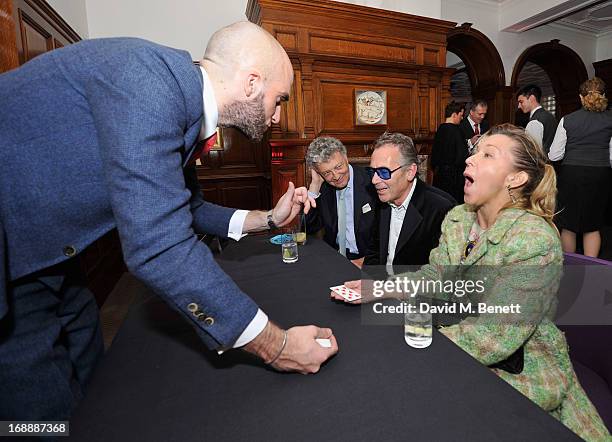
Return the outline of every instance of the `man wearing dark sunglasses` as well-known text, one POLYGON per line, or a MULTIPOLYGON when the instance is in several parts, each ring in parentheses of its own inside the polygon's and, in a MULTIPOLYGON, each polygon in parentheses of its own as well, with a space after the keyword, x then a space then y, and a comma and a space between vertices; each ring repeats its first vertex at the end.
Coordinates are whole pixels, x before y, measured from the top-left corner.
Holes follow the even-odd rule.
POLYGON ((357 265, 361 267, 365 255, 369 249, 379 204, 376 191, 364 169, 356 165, 349 165, 345 146, 337 139, 330 137, 318 137, 309 145, 306 155, 306 162, 311 171, 311 181, 308 192, 317 202, 317 207, 310 210, 306 217, 307 229, 314 233, 324 228, 325 232, 323 237, 326 242, 357 265))
POLYGON ((379 200, 384 203, 380 209, 378 228, 371 248, 363 263, 367 265, 385 265, 389 268, 394 265, 421 265, 427 263, 430 251, 438 245, 442 222, 446 214, 457 202, 447 193, 428 185, 417 177, 418 169, 418 160, 417 153, 411 138, 400 133, 384 133, 376 142, 371 158, 370 167, 366 169, 376 190, 379 200))

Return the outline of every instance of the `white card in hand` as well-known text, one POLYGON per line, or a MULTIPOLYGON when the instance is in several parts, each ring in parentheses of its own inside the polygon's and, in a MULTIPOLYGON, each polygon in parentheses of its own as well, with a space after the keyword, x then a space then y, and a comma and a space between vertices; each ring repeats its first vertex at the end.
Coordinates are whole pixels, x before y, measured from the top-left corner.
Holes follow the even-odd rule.
POLYGON ((331 348, 332 344, 330 339, 321 338, 317 338, 316 341, 319 345, 325 348, 331 348))

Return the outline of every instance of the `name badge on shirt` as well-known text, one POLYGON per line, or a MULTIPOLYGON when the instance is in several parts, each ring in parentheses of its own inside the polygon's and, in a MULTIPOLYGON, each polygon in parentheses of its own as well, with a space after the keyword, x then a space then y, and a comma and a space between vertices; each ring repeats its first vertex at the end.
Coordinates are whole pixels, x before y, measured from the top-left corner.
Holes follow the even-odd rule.
POLYGON ((362 206, 362 213, 364 214, 370 212, 372 210, 369 204, 370 203, 366 203, 366 204, 362 206))

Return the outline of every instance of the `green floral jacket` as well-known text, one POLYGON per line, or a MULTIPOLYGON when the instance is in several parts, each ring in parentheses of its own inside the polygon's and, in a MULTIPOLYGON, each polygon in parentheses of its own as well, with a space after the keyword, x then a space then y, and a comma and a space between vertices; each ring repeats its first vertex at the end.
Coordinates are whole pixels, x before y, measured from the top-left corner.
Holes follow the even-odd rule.
MULTIPOLYGON (((419 270, 418 275, 428 279, 487 279, 486 289, 482 295, 471 295, 469 301, 483 302, 490 306, 517 303, 521 305, 522 314, 493 316, 487 315, 471 316, 457 324, 439 330, 476 359, 488 366, 506 359, 524 345, 524 369, 519 375, 498 369, 492 370, 541 407, 550 412, 567 426, 587 440, 611 440, 606 428, 578 382, 570 360, 566 341, 562 333, 553 323, 557 292, 562 274, 563 255, 558 233, 543 218, 520 209, 507 209, 502 211, 495 222, 481 237, 468 256, 462 261, 470 230, 476 218, 476 213, 465 204, 450 210, 443 223, 439 246, 430 253, 429 263, 419 270)), ((444 296, 448 299, 454 298, 453 294, 444 296)))

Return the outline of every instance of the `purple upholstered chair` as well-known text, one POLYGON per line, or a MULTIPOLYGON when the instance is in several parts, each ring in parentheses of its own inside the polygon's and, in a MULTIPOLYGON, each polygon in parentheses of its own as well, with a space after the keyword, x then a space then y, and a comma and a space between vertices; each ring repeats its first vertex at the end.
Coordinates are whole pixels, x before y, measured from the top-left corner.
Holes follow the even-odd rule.
MULTIPOLYGON (((569 347, 571 359, 580 382, 592 402, 598 410, 608 429, 612 432, 612 325, 563 325, 559 327, 565 334, 569 347)), ((568 266, 576 265, 585 266, 612 266, 612 262, 572 253, 564 253, 564 263, 568 266)), ((612 267, 610 273, 610 285, 612 285, 612 267)), ((563 292, 563 280, 560 292, 563 292)))

